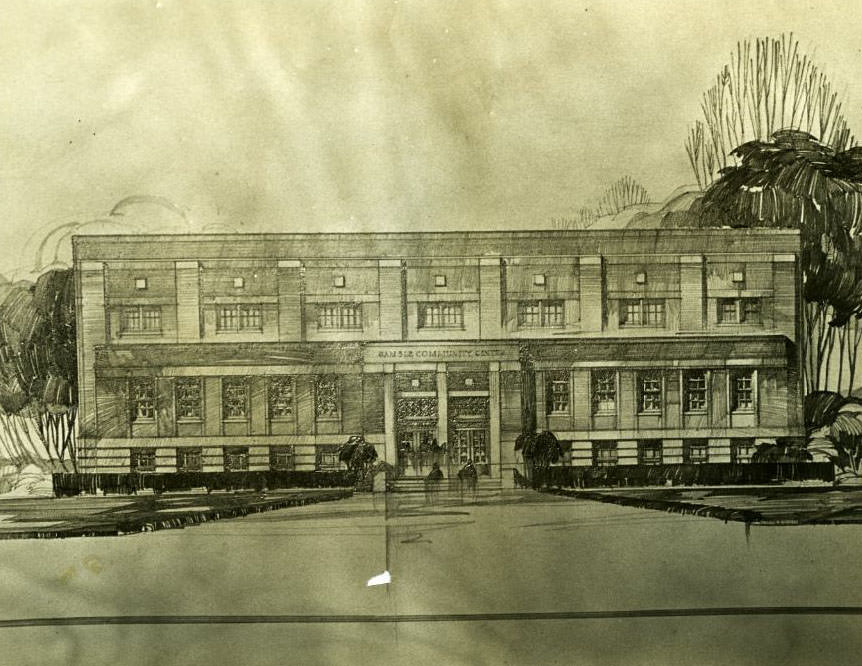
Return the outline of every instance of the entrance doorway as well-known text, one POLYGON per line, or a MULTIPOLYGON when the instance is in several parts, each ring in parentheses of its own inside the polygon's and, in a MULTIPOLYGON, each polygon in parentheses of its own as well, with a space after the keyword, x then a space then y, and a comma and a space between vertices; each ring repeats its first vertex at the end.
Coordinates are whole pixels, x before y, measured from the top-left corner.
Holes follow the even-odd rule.
POLYGON ((436 436, 437 432, 436 421, 427 423, 405 424, 399 432, 398 436, 399 476, 425 476, 431 471, 434 462, 441 463, 441 456, 436 436))
POLYGON ((451 446, 450 464, 460 469, 471 459, 480 474, 488 475, 488 430, 484 427, 457 427, 454 432, 454 440, 451 446))

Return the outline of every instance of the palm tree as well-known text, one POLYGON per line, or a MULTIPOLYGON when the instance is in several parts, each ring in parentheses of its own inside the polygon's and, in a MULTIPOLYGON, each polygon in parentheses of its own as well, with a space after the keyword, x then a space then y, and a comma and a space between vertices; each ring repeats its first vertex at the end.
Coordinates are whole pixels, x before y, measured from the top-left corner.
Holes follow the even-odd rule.
POLYGON ((856 351, 862 338, 860 326, 853 326, 852 340, 846 341, 848 320, 862 318, 862 216, 862 146, 839 151, 803 131, 783 130, 774 133, 769 141, 753 141, 742 144, 732 152, 741 163, 721 170, 722 176, 705 193, 697 211, 702 225, 709 226, 798 228, 802 234, 801 264, 805 305, 803 320, 806 329, 802 342, 807 393, 821 389, 828 383, 829 362, 837 330, 840 344, 839 354, 847 354, 851 388, 856 367, 856 351))
POLYGON ((515 451, 521 451, 524 459, 526 475, 529 479, 539 481, 544 478, 547 470, 552 464, 557 462, 563 457, 563 449, 557 437, 550 431, 545 430, 538 434, 526 432, 518 436, 515 443, 515 451))
POLYGON ((366 441, 362 435, 349 436, 349 440, 339 447, 338 454, 339 460, 347 465, 348 470, 354 477, 356 483, 363 482, 378 456, 375 447, 366 441))

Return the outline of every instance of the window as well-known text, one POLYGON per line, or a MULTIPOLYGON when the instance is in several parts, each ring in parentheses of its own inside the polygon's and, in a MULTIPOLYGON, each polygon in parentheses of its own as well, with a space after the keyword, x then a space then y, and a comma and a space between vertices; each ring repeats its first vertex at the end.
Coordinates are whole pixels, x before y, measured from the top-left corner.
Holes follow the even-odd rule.
POLYGON ((135 290, 146 290, 148 287, 148 282, 146 278, 135 278, 135 290))
POLYGON ((138 378, 131 380, 129 389, 131 420, 136 422, 139 421, 155 421, 155 379, 149 378, 138 378))
POLYGON ((734 373, 731 378, 732 402, 732 411, 749 412, 754 410, 755 390, 754 375, 753 371, 741 371, 743 372, 734 373))
POLYGON ((733 271, 731 274, 731 281, 737 283, 741 283, 745 281, 744 272, 742 271, 733 271))
POLYGON ((243 277, 235 277, 233 280, 233 287, 236 289, 243 289, 245 286, 245 281, 243 277))
POLYGON ((319 305, 317 309, 318 317, 318 327, 322 329, 362 329, 361 304, 357 303, 331 303, 319 305))
POLYGON ((121 333, 156 334, 161 334, 161 308, 149 306, 133 306, 123 308, 121 312, 121 321, 120 323, 121 333))
POLYGON ((202 471, 202 449, 199 447, 181 447, 177 449, 177 472, 198 472, 202 471))
POLYGON ((684 411, 689 412, 705 412, 707 408, 707 393, 708 381, 707 372, 702 370, 685 372, 683 377, 684 395, 684 411))
POLYGON ((640 464, 651 465, 657 465, 662 463, 662 440, 642 440, 638 442, 638 456, 640 464))
POLYGON ((644 272, 640 272, 635 275, 635 282, 638 284, 646 284, 647 278, 646 273, 644 272))
POLYGON ((344 275, 333 275, 333 287, 340 288, 345 287, 346 281, 344 275))
POLYGON ((337 377, 331 376, 317 377, 315 385, 315 413, 317 419, 336 419, 340 418, 340 403, 337 377))
POLYGON ((339 469, 341 465, 338 455, 337 448, 329 447, 324 448, 318 448, 316 455, 316 466, 318 470, 330 470, 339 469))
POLYGON ((570 393, 569 372, 565 370, 553 370, 548 372, 546 388, 546 392, 547 414, 553 414, 567 413, 569 411, 570 393))
POLYGON ((665 326, 665 301, 662 299, 628 299, 621 301, 620 314, 620 326, 638 326, 661 327, 665 326))
POLYGON ((178 420, 199 420, 202 416, 202 390, 200 378, 177 378, 175 385, 175 391, 176 413, 178 420))
POLYGON ((643 373, 638 375, 639 402, 639 409, 640 413, 660 413, 662 406, 662 378, 660 373, 643 373))
POLYGON ((262 310, 260 305, 242 304, 237 305, 228 305, 219 307, 217 314, 217 331, 222 332, 251 331, 262 331, 262 310))
POLYGON ((418 328, 463 328, 463 303, 458 303, 433 302, 419 304, 419 315, 418 328))
POLYGON ((695 464, 708 462, 708 443, 706 439, 687 439, 683 441, 683 458, 685 463, 695 464))
POLYGON ((756 450, 756 447, 754 438, 736 438, 731 440, 731 459, 733 463, 747 463, 751 462, 752 457, 756 450))
POLYGON ((536 286, 544 286, 546 283, 546 276, 543 274, 533 274, 533 284, 536 286))
POLYGON ((547 327, 560 326, 564 325, 564 304, 562 300, 532 300, 518 302, 518 318, 519 326, 524 327, 547 327))
POLYGON ((762 310, 760 298, 747 297, 745 298, 718 298, 717 309, 718 323, 723 324, 738 324, 742 323, 758 325, 762 324, 762 310))
POLYGON ((294 451, 292 446, 274 446, 269 448, 269 464, 271 470, 280 471, 290 471, 294 469, 294 451))
POLYGON ((269 415, 270 419, 292 419, 294 412, 294 398, 293 381, 291 377, 273 377, 269 379, 268 398, 269 415))
POLYGON ((223 420, 247 420, 249 412, 249 390, 248 381, 244 378, 224 378, 222 381, 222 392, 223 420))
POLYGON ((616 375, 615 371, 600 370, 592 372, 592 389, 593 411, 595 413, 613 414, 616 410, 616 375))
POLYGON ((154 472, 156 468, 156 452, 155 448, 139 448, 130 450, 130 472, 154 472))
POLYGON ((249 468, 249 455, 247 447, 225 447, 223 451, 224 453, 224 467, 225 471, 247 471, 249 468))
POLYGON ((447 280, 445 275, 435 275, 435 279, 434 277, 436 287, 445 287, 447 284, 447 280))
POLYGON ((605 441, 603 442, 594 442, 593 447, 594 465, 600 467, 615 466, 618 462, 617 441, 605 441))

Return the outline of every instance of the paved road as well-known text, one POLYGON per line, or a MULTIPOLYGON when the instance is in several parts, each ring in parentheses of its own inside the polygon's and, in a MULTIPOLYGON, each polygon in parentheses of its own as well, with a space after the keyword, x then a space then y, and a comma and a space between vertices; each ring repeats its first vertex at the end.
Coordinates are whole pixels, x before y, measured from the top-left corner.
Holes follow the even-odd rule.
MULTIPOLYGON (((421 496, 355 497, 346 501, 271 512, 187 529, 114 538, 0 542, 0 619, 62 616, 270 614, 289 615, 383 615, 577 612, 666 608, 861 604, 862 568, 857 566, 862 533, 858 526, 752 527, 748 536, 742 524, 544 496, 526 491, 484 496, 462 504, 458 496, 442 496, 430 507, 421 496), (365 581, 389 568, 391 584, 368 588, 365 581)), ((0 629, 0 646, 16 659, 0 663, 132 664, 353 663, 523 664, 676 663, 819 663, 828 654, 832 663, 858 663, 862 642, 858 617, 756 616, 736 617, 517 620, 416 623, 167 626, 163 625, 0 629)))

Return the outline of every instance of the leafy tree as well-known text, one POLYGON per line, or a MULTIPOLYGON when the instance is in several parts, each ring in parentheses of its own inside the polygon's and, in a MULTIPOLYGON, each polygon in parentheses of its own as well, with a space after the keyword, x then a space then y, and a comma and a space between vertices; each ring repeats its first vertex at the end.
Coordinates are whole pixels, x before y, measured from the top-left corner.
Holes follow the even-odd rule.
POLYGON ((339 447, 338 454, 339 460, 347 465, 348 469, 357 481, 364 480, 377 459, 378 455, 374 446, 366 441, 362 435, 354 435, 349 438, 348 441, 339 447))
POLYGON ((546 430, 536 434, 525 432, 518 436, 515 443, 515 450, 522 452, 528 477, 532 479, 537 472, 540 477, 554 463, 559 462, 563 455, 563 449, 557 437, 550 431, 546 430))
POLYGON ((39 277, 35 285, 20 283, 10 289, 0 307, 0 379, 3 387, 0 391, 0 405, 7 419, 17 417, 17 434, 7 429, 7 439, 20 445, 24 438, 31 436, 30 429, 22 426, 20 419, 32 419, 42 450, 49 461, 64 466, 69 462, 74 470, 77 464, 75 433, 77 409, 77 371, 73 274, 71 270, 51 270, 39 277))
POLYGON ((862 332, 856 320, 862 316, 862 163, 862 146, 839 152, 807 133, 794 130, 783 130, 773 134, 770 141, 751 141, 736 148, 733 153, 740 163, 724 169, 721 176, 705 193, 699 205, 701 224, 708 226, 754 227, 788 227, 801 229, 801 257, 804 334, 801 341, 804 364, 806 392, 821 390, 829 386, 831 360, 835 349, 836 334, 845 336, 846 344, 837 345, 842 371, 846 365, 851 388, 855 377, 857 352, 862 332))
POLYGON ((801 52, 797 39, 791 34, 775 38, 768 37, 739 42, 735 51, 730 56, 730 63, 722 68, 711 87, 704 93, 701 103, 702 118, 690 129, 685 145, 691 167, 700 188, 706 190, 730 164, 733 148, 749 141, 764 141, 781 129, 796 129, 818 136, 833 150, 842 151, 854 143, 842 111, 842 102, 828 79, 808 55, 801 52))

